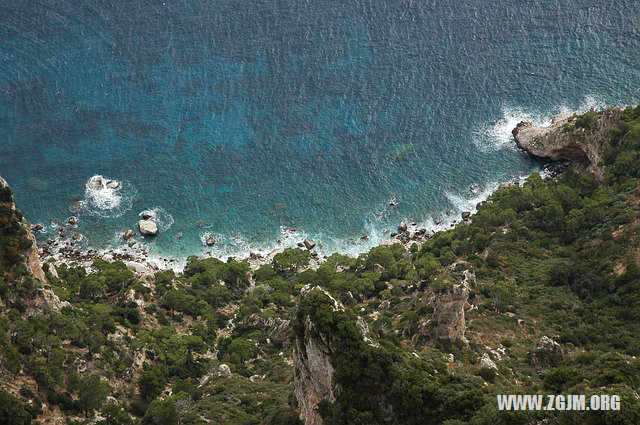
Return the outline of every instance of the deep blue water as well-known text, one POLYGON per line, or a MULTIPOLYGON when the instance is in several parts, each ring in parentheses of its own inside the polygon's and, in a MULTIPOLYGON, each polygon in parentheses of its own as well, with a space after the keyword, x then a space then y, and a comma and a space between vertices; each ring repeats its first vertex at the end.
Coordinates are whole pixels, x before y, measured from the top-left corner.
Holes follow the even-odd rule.
MULTIPOLYGON (((474 184, 487 191, 496 183, 540 166, 515 149, 508 133, 522 117, 545 123, 557 112, 613 104, 624 105, 640 101, 640 9, 635 1, 564 0, 422 1, 409 0, 309 1, 278 0, 106 1, 0 0, 0 172, 13 186, 20 206, 30 221, 48 223, 51 218, 66 219, 74 202, 82 201, 79 230, 88 246, 101 247, 119 243, 117 232, 135 225, 141 210, 159 207, 162 232, 149 246, 158 254, 182 257, 205 251, 199 238, 207 231, 220 239, 214 254, 273 247, 283 225, 300 228, 300 233, 324 242, 325 250, 360 251, 375 243, 402 219, 431 223, 433 219, 476 204, 468 188, 474 184), (85 184, 94 174, 121 181, 120 205, 102 210, 85 192, 85 184), (368 242, 353 242, 364 234, 372 236, 368 242), (386 205, 392 197, 399 205, 394 209, 386 205)), ((298 242, 296 235, 284 243, 298 242)))

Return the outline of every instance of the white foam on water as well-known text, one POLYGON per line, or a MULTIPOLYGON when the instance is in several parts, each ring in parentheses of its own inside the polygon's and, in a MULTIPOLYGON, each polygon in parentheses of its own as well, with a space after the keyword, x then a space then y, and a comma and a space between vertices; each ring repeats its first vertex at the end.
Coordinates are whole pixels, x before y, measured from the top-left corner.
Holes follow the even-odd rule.
POLYGON ((556 106, 544 112, 536 110, 527 110, 519 106, 507 105, 503 105, 502 110, 502 117, 496 122, 484 124, 474 132, 472 141, 480 150, 485 151, 501 149, 506 147, 515 148, 516 146, 512 134, 512 130, 516 127, 519 122, 526 121, 530 122, 537 126, 546 126, 550 125, 553 117, 561 113, 580 114, 586 112, 592 107, 598 110, 605 108, 606 104, 602 98, 592 95, 588 95, 584 99, 578 106, 569 106, 564 103, 556 106))
POLYGON ((106 178, 101 175, 94 175, 89 179, 85 185, 85 196, 84 200, 80 201, 80 210, 105 218, 116 218, 122 215, 131 208, 133 199, 136 193, 135 189, 128 183, 106 178))

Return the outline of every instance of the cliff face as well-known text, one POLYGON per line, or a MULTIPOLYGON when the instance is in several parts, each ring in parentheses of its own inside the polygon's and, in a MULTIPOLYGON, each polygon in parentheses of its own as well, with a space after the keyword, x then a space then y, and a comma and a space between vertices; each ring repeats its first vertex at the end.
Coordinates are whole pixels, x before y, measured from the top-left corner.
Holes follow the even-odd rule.
MULTIPOLYGON (((302 320, 303 330, 302 334, 297 336, 293 354, 295 378, 294 383, 294 391, 300 410, 300 419, 307 425, 320 425, 324 422, 317 409, 321 401, 335 402, 333 377, 334 369, 331 363, 331 357, 334 352, 333 337, 318 330, 309 315, 303 315, 302 320)), ((321 291, 334 302, 334 311, 342 307, 333 297, 321 288, 315 289, 321 291)), ((304 287, 301 293, 301 300, 312 290, 308 287, 304 287)))
POLYGON ((443 292, 439 292, 434 294, 430 302, 433 308, 433 317, 428 323, 427 331, 433 337, 438 339, 457 340, 465 340, 464 334, 466 329, 465 322, 465 308, 469 295, 469 285, 475 281, 475 275, 465 270, 465 278, 462 282, 443 292))
MULTIPOLYGON (((25 315, 29 316, 59 312, 64 303, 54 294, 52 290, 45 286, 46 281, 46 277, 41 265, 36 241, 30 228, 29 224, 23 216, 21 219, 21 225, 26 233, 26 237, 32 242, 31 246, 20 253, 24 258, 24 264, 29 274, 37 280, 37 295, 28 300, 23 300, 26 307, 25 315)), ((18 213, 18 209, 12 199, 10 202, 4 202, 3 205, 18 213)), ((5 179, 0 176, 0 189, 9 188, 9 185, 5 179)))
POLYGON ((589 173, 599 180, 603 177, 604 170, 601 159, 603 144, 607 139, 609 131, 616 127, 620 119, 622 109, 614 108, 600 113, 590 112, 589 120, 584 119, 580 120, 569 114, 561 114, 553 118, 551 125, 547 127, 538 127, 529 122, 520 122, 512 132, 518 147, 537 157, 546 158, 556 161, 569 161, 576 171, 589 173))
MULTIPOLYGON (((32 233, 29 225, 26 219, 22 218, 22 225, 26 232, 27 238, 32 241, 32 246, 26 250, 23 254, 25 258, 25 264, 30 273, 39 280, 45 281, 45 275, 40 264, 38 250, 35 238, 32 233)), ((7 181, 0 175, 0 187, 5 188, 9 187, 7 181)), ((16 206, 14 202, 9 202, 4 205, 15 211, 17 210, 16 206)))

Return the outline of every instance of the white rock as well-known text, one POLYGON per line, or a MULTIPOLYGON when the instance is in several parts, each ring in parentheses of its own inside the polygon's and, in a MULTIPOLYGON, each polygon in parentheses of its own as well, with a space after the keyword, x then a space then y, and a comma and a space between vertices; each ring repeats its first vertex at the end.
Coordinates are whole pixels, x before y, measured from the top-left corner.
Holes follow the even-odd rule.
POLYGON ((140 231, 143 236, 152 236, 156 235, 158 231, 158 227, 156 222, 154 220, 150 219, 141 219, 138 224, 140 231))

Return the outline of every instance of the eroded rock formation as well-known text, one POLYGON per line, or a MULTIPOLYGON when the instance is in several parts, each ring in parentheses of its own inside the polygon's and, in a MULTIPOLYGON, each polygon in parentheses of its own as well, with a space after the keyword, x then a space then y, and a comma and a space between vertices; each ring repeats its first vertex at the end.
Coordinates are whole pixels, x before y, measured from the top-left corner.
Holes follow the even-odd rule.
POLYGON ((619 108, 613 108, 600 113, 590 112, 593 121, 579 120, 569 114, 561 114, 553 118, 551 125, 547 127, 540 127, 528 122, 520 122, 512 132, 518 147, 537 157, 546 158, 556 161, 568 161, 578 172, 586 172, 598 179, 602 178, 604 171, 601 159, 603 144, 608 138, 609 131, 617 126, 622 110, 619 108))
MULTIPOLYGON (((294 382, 294 391, 300 410, 300 419, 307 425, 321 425, 323 421, 321 416, 317 409, 319 404, 323 401, 335 402, 333 375, 334 369, 331 363, 331 357, 335 349, 332 336, 319 332, 316 326, 307 314, 302 318, 303 324, 303 334, 297 336, 293 354, 295 377, 294 382)), ((301 291, 301 299, 313 290, 323 291, 334 303, 334 309, 340 309, 344 307, 322 288, 311 288, 307 286, 301 291)))

